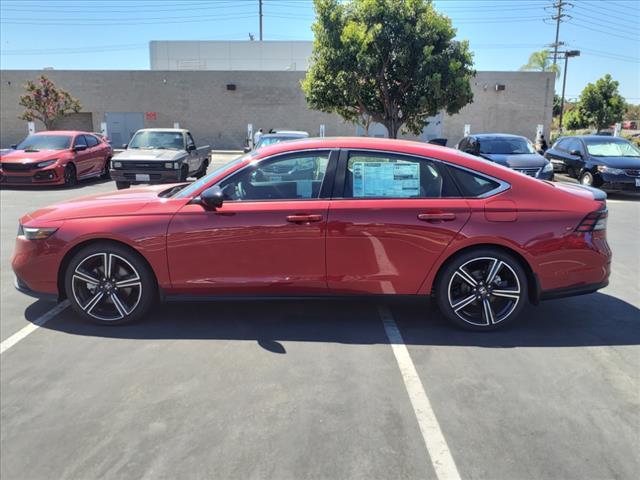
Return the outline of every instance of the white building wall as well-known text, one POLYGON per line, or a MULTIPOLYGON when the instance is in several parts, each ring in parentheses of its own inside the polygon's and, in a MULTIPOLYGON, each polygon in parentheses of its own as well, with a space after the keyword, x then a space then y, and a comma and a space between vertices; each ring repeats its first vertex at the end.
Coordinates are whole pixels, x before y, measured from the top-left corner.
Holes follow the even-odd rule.
POLYGON ((306 41, 156 41, 150 41, 150 70, 203 70, 226 71, 307 71, 309 64, 313 42, 306 41))

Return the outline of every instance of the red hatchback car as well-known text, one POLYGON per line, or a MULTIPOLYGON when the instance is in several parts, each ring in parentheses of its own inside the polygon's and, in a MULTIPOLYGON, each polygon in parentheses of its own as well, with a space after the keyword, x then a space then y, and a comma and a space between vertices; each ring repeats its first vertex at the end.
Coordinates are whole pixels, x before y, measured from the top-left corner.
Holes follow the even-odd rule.
POLYGON ((37 211, 21 218, 13 263, 17 288, 26 293, 68 300, 83 318, 102 324, 124 323, 141 317, 155 300, 206 299, 223 296, 311 296, 386 295, 434 296, 441 311, 458 326, 479 330, 491 330, 511 322, 528 302, 593 292, 607 285, 612 255, 606 240, 607 213, 604 192, 584 186, 547 183, 452 149, 414 142, 365 138, 329 138, 280 143, 245 155, 191 184, 161 185, 82 198, 37 211))
POLYGON ((0 183, 4 184, 25 185, 62 185, 73 186, 80 179, 102 176, 106 178, 109 174, 109 162, 113 154, 111 146, 104 140, 98 136, 91 133, 78 131, 46 131, 31 135, 0 157, 0 183))

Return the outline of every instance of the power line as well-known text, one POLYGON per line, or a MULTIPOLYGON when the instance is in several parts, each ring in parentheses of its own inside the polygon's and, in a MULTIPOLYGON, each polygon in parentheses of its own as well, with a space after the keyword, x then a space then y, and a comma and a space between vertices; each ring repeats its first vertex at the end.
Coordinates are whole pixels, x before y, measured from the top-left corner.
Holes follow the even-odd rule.
POLYGON ((549 45, 553 47, 553 65, 555 66, 557 63, 558 51, 558 47, 562 45, 563 43, 559 41, 560 25, 565 19, 569 19, 572 17, 565 13, 565 8, 570 8, 574 5, 564 0, 557 0, 549 6, 545 8, 551 8, 557 11, 549 17, 542 20, 545 21, 552 20, 556 22, 555 42, 549 45))
POLYGON ((638 41, 639 39, 638 37, 634 38, 604 30, 600 30, 592 27, 592 25, 600 26, 600 24, 580 19, 574 19, 574 22, 578 23, 572 23, 572 25, 585 29, 589 29, 589 30, 612 36, 624 39, 634 41, 638 41), (581 25, 584 21, 585 25, 581 25))
POLYGON ((223 16, 225 15, 190 17, 179 20, 168 18, 161 20, 157 20, 150 22, 133 19, 122 19, 116 22, 96 23, 86 22, 80 23, 74 22, 54 21, 50 22, 45 20, 37 22, 28 20, 24 21, 16 20, 9 20, 3 17, 0 21, 0 24, 15 25, 28 25, 51 26, 71 26, 86 27, 105 26, 112 27, 124 25, 139 25, 143 24, 148 25, 171 24, 210 22, 217 20, 229 20, 255 18, 256 14, 252 14, 223 16))
MULTIPOLYGON (((584 17, 591 20, 595 20, 599 22, 597 25, 603 26, 610 25, 615 28, 619 30, 625 30, 621 33, 628 33, 632 35, 638 32, 638 30, 631 27, 621 25, 616 21, 611 21, 596 17, 580 13, 578 17, 574 12, 574 18, 578 19, 578 20, 584 17)), ((582 21, 588 21, 587 19, 582 21)))

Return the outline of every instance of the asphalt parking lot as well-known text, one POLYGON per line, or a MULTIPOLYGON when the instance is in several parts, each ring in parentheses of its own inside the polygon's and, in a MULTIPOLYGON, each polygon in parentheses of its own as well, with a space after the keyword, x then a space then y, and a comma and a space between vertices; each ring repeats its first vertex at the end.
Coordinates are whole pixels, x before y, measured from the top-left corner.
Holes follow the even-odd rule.
MULTIPOLYGON (((28 298, 14 291, 10 262, 18 218, 24 213, 67 198, 114 190, 113 182, 88 182, 72 188, 1 190, 0 340, 5 341, 27 326, 48 321, 0 354, 0 478, 13 479, 171 478, 386 479, 441 478, 450 459, 462 479, 639 479, 640 475, 640 198, 610 195, 608 236, 614 255, 610 285, 596 294, 547 302, 527 309, 520 321, 508 330, 486 334, 453 330, 428 301, 394 302, 332 300, 227 302, 199 304, 167 304, 156 308, 146 321, 112 329, 82 323, 66 308, 51 317, 53 304, 28 298), (407 352, 446 444, 424 446, 424 415, 402 352, 407 352), (389 336, 389 318, 402 338, 389 336)), ((218 154, 211 169, 233 157, 218 154)), ((428 439, 438 438, 431 424, 428 439)))

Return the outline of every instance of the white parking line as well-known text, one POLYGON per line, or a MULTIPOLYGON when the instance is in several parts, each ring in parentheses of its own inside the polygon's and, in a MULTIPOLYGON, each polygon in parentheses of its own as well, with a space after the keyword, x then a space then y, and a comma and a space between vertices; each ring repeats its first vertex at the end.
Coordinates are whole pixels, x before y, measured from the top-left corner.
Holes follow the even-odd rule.
POLYGON ((379 312, 388 338, 400 370, 424 440, 434 469, 439 480, 459 480, 460 476, 427 395, 413 363, 398 327, 393 318, 388 308, 380 305, 379 312))
POLYGON ((0 355, 16 344, 60 313, 69 306, 69 301, 65 300, 57 305, 53 308, 45 313, 34 321, 0 343, 0 355))

